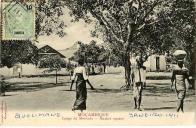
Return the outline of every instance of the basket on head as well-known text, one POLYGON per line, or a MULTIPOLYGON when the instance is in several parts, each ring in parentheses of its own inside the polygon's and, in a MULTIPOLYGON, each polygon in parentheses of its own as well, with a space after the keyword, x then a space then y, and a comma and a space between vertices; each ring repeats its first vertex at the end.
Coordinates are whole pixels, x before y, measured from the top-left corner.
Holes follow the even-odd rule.
POLYGON ((173 54, 177 60, 184 60, 185 56, 186 58, 187 53, 183 50, 176 50, 173 54))

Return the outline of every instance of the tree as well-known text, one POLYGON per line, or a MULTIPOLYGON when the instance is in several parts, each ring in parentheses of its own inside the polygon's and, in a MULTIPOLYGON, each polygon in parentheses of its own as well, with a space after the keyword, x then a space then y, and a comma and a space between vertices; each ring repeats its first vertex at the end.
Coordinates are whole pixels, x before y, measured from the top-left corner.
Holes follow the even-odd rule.
POLYGON ((195 4, 194 0, 176 0, 172 7, 172 11, 171 11, 170 15, 174 15, 171 20, 171 24, 173 25, 175 29, 173 29, 174 36, 177 37, 178 40, 175 42, 175 46, 182 47, 187 53, 186 63, 187 67, 190 69, 192 76, 194 73, 192 69, 193 69, 193 65, 192 62, 194 58, 194 51, 193 47, 194 43, 194 35, 196 26, 195 25, 195 4))
POLYGON ((104 61, 105 58, 102 58, 100 57, 101 55, 104 51, 104 49, 98 46, 96 41, 92 40, 89 44, 85 44, 81 42, 80 41, 80 46, 78 50, 78 51, 75 52, 73 57, 71 58, 74 59, 76 62, 79 58, 83 58, 86 64, 87 63, 98 63, 104 61))
POLYGON ((55 34, 61 37, 65 36, 67 34, 64 31, 64 29, 66 26, 64 22, 62 17, 64 14, 63 15, 64 2, 61 0, 36 0, 36 20, 35 18, 36 40, 39 36, 43 35, 47 35, 48 36, 52 34, 55 34))
POLYGON ((6 67, 10 68, 15 65, 13 64, 20 63, 24 64, 26 63, 30 63, 37 64, 37 52, 38 48, 29 41, 19 41, 15 40, 17 41, 2 41, 1 44, 1 62, 2 66, 8 66, 6 67))
POLYGON ((90 20, 92 16, 98 23, 97 29, 104 35, 106 40, 111 43, 115 47, 118 54, 122 56, 123 62, 125 69, 125 75, 128 87, 130 84, 130 52, 135 51, 139 49, 141 52, 144 48, 146 50, 141 53, 145 53, 145 51, 150 51, 157 50, 155 49, 161 45, 154 41, 150 41, 154 38, 148 38, 144 32, 146 30, 153 26, 158 21, 157 14, 160 10, 158 9, 165 9, 161 7, 168 5, 168 1, 158 0, 103 0, 67 0, 66 3, 67 7, 72 11, 72 15, 74 15, 76 19, 84 18, 86 22, 90 20), (138 45, 141 46, 142 47, 138 47, 138 45))
MULTIPOLYGON (((36 0, 35 8, 36 12, 35 11, 36 16, 35 23, 35 37, 37 41, 38 36, 55 34, 61 37, 65 36, 64 28, 66 27, 62 18, 63 14, 64 2, 61 0, 54 0, 56 1, 50 0, 36 0)), ((20 63, 31 63, 36 64, 37 60, 36 59, 37 52, 37 48, 32 42, 28 40, 20 41, 21 40, 13 41, 4 41, 4 40, 0 42, 2 44, 1 59, 2 66, 6 66, 11 67, 15 65, 13 64, 20 63)))
MULTIPOLYGON (((196 27, 195 22, 195 0, 176 0, 172 7, 172 11, 171 11, 170 15, 174 15, 171 20, 171 24, 173 25, 175 29, 173 29, 175 35, 173 36, 177 37, 178 41, 176 41, 175 46, 182 47, 187 53, 187 57, 185 63, 188 68, 189 68, 190 74, 190 75, 194 76, 195 73, 194 68, 195 68, 194 65, 194 44, 195 40, 194 39, 196 27)), ((195 85, 195 83, 192 84, 195 85)))
POLYGON ((187 53, 187 57, 185 63, 186 67, 188 67, 190 71, 190 75, 194 76, 194 63, 193 65, 194 57, 194 35, 196 26, 195 25, 195 4, 194 0, 172 0, 174 1, 170 2, 169 6, 159 12, 158 17, 159 20, 160 18, 160 22, 157 22, 154 26, 155 31, 148 31, 152 37, 154 37, 157 41, 157 42, 161 43, 162 49, 164 51, 166 51, 171 54, 176 50, 179 49, 185 50, 187 53))
POLYGON ((55 71, 56 80, 56 84, 58 83, 57 80, 57 71, 61 70, 62 66, 65 65, 65 61, 58 55, 51 55, 53 56, 49 55, 46 55, 42 56, 39 60, 39 67, 42 68, 49 68, 43 72, 50 72, 55 71))
POLYGON ((106 64, 110 66, 111 65, 117 65, 117 64, 122 66, 123 65, 122 63, 122 59, 119 53, 115 48, 111 49, 111 46, 107 46, 110 44, 105 43, 102 47, 102 52, 100 56, 99 55, 99 60, 105 61, 106 64))

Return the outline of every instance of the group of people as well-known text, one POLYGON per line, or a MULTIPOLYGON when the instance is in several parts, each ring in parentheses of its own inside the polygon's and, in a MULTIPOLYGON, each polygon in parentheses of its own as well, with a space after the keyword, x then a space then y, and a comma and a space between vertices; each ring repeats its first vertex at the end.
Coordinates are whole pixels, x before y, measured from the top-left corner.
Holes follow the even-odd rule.
POLYGON ((85 64, 87 74, 89 75, 91 75, 89 74, 94 75, 102 73, 105 73, 106 71, 106 64, 104 63, 101 63, 97 64, 85 64))
MULTIPOLYGON (((82 110, 80 111, 86 110, 86 104, 87 94, 86 83, 87 83, 94 89, 90 83, 87 75, 83 60, 79 60, 78 62, 78 66, 74 69, 74 72, 72 78, 72 80, 71 89, 74 82, 75 80, 76 82, 76 99, 72 109, 73 111, 78 110, 82 110)), ((144 61, 143 61, 141 56, 137 56, 136 59, 136 64, 132 66, 131 79, 131 80, 133 84, 133 95, 134 103, 135 107, 134 108, 140 110, 138 111, 142 111, 141 105, 142 99, 142 95, 143 89, 146 85, 146 67, 142 65, 144 61)), ((187 79, 190 85, 191 83, 190 79, 189 81, 188 69, 184 67, 183 61, 182 57, 181 59, 177 58, 177 66, 173 69, 171 82, 173 86, 174 84, 177 95, 178 100, 177 111, 178 112, 181 110, 183 113, 183 105, 185 97, 186 91, 185 79, 187 79)))

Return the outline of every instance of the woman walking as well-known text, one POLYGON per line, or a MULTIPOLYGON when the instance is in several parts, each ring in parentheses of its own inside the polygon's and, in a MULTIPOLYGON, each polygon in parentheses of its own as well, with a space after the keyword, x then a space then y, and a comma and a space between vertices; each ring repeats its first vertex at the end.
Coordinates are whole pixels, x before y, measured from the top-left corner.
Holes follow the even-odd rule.
POLYGON ((172 77, 172 86, 175 80, 175 88, 177 95, 178 100, 177 107, 177 111, 178 113, 181 109, 182 112, 184 112, 184 101, 186 93, 187 88, 186 90, 185 79, 189 80, 188 81, 190 85, 191 84, 188 74, 188 69, 184 67, 183 66, 183 60, 178 60, 177 68, 176 66, 173 70, 172 77))
POLYGON ((78 63, 78 67, 75 68, 74 71, 72 78, 72 80, 71 87, 73 84, 75 79, 76 81, 76 99, 74 105, 72 109, 72 111, 77 110, 82 110, 80 111, 86 110, 86 102, 87 96, 86 81, 87 79, 85 67, 83 66, 84 64, 83 60, 79 60, 78 63))

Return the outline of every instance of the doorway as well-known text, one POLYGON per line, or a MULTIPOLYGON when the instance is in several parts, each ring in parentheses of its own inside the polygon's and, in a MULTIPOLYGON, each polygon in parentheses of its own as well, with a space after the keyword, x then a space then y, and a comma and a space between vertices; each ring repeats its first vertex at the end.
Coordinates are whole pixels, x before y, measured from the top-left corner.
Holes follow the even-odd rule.
POLYGON ((156 71, 160 71, 160 57, 156 57, 156 71))

